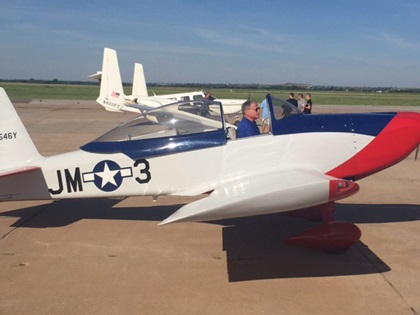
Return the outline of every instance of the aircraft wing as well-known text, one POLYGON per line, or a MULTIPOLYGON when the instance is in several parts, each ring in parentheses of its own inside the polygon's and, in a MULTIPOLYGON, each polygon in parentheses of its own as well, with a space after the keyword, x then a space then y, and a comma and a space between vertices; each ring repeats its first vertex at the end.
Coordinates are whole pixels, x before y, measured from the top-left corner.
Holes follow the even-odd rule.
POLYGON ((183 221, 207 221, 248 216, 282 212, 294 210, 322 204, 347 197, 357 192, 359 188, 357 184, 353 182, 332 177, 319 173, 307 170, 281 170, 267 174, 256 174, 252 176, 238 179, 221 185, 217 188, 207 197, 188 204, 182 207, 176 212, 160 223, 160 225, 183 221))
POLYGON ((125 106, 128 107, 132 108, 137 109, 141 112, 145 112, 150 111, 155 109, 157 108, 141 104, 126 103, 125 106))

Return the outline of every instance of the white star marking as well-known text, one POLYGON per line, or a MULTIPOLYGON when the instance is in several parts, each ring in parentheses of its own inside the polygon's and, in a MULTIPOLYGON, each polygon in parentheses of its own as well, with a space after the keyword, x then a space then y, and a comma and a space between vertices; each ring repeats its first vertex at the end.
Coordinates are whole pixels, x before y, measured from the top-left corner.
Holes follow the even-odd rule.
POLYGON ((106 184, 110 183, 115 186, 117 186, 117 184, 114 178, 115 176, 120 170, 110 170, 107 163, 104 164, 104 171, 95 173, 97 175, 102 178, 102 183, 101 188, 103 188, 106 184))

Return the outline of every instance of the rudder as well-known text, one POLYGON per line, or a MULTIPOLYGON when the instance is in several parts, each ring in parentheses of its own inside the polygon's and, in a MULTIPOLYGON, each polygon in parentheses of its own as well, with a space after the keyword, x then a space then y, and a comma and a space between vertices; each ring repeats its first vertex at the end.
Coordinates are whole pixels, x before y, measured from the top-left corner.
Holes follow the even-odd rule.
POLYGON ((102 70, 100 89, 100 94, 97 100, 98 103, 103 106, 110 111, 120 111, 125 105, 125 97, 123 89, 122 81, 116 51, 105 47, 104 52, 102 70))
POLYGON ((0 87, 0 107, 2 113, 0 119, 0 171, 10 170, 32 166, 40 166, 42 157, 39 153, 32 140, 4 89, 0 87))

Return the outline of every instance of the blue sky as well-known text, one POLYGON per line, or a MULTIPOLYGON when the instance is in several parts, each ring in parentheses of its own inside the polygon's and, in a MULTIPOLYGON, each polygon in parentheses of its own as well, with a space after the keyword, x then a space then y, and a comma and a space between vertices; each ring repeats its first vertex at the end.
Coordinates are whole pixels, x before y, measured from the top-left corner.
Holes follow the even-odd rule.
POLYGON ((0 79, 34 79, 86 80, 88 75, 100 70, 102 63, 103 47, 117 49, 123 80, 131 83, 135 61, 143 64, 147 82, 172 83, 244 83, 279 84, 288 82, 320 85, 420 87, 420 0, 256 0, 207 1, 178 0, 88 1, 13 0, 0 3, 0 79))

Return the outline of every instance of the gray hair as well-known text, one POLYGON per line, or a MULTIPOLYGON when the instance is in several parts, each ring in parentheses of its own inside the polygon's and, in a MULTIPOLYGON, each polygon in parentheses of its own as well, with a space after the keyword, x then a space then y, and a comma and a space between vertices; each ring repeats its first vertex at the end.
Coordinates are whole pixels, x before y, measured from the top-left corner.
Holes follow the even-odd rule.
POLYGON ((258 104, 254 101, 248 101, 250 100, 246 101, 242 104, 241 111, 242 109, 242 114, 245 115, 245 111, 250 108, 253 103, 258 104))

